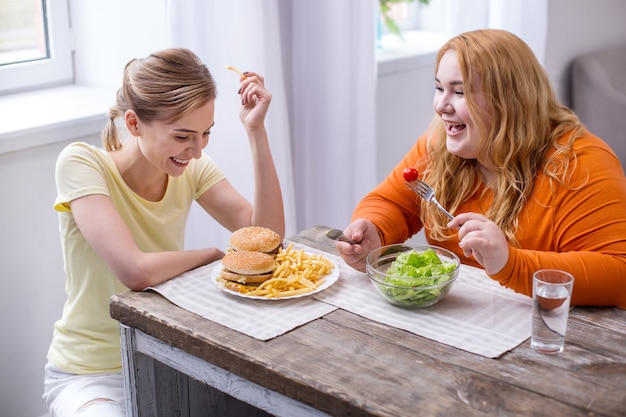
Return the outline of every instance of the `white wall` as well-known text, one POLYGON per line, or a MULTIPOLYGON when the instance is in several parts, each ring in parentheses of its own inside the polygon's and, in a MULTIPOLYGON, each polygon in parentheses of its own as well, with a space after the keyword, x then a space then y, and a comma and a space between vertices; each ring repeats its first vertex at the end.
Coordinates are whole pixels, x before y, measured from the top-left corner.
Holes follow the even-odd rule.
POLYGON ((570 76, 569 70, 573 58, 594 50, 625 44, 626 40, 626 0, 549 0, 548 5, 549 21, 548 28, 548 42, 546 48, 545 67, 552 80, 559 97, 566 105, 571 105, 569 88, 570 76))
MULTIPOLYGON (((0 327, 3 333, 0 348, 0 360, 2 372, 0 378, 0 417, 34 417, 46 412, 41 398, 42 388, 43 368, 54 321, 60 316, 65 298, 63 264, 61 257, 57 216, 52 207, 55 196, 54 171, 56 156, 69 141, 52 144, 0 155, 0 192, 2 196, 0 242, 2 265, 0 277, 2 292, 2 302, 0 306, 0 327)), ((99 144, 99 137, 74 139, 99 144)))
MULTIPOLYGON (((0 346, 0 388, 0 417, 35 417, 45 413, 41 392, 42 371, 53 322, 59 317, 64 300, 64 282, 56 216, 52 208, 54 197, 54 164, 59 150, 71 140, 86 140, 98 145, 99 129, 94 129, 93 135, 70 137, 65 141, 0 155, 0 195, 2 195, 0 237, 3 301, 0 305, 0 326, 3 330, 0 346)), ((119 68, 130 56, 141 55, 164 46, 165 0, 154 1, 148 0, 129 2, 114 0, 109 2, 81 1, 72 3, 72 16, 75 26, 86 33, 76 38, 78 58, 85 60, 77 68, 77 80, 101 86, 118 86, 119 68), (92 78, 89 68, 104 68, 111 78, 92 78), (101 8, 94 14, 84 9, 87 3, 101 8), (156 16, 146 16, 148 10, 156 12, 156 16)), ((426 126, 432 115, 432 63, 427 59, 402 69, 402 65, 381 72, 377 92, 378 113, 377 122, 379 164, 376 168, 380 179, 391 169, 426 126)), ((626 2, 619 0, 550 0, 549 32, 546 65, 562 97, 568 97, 567 85, 569 64, 574 56, 587 51, 626 41, 626 27, 620 20, 626 13, 626 2)))

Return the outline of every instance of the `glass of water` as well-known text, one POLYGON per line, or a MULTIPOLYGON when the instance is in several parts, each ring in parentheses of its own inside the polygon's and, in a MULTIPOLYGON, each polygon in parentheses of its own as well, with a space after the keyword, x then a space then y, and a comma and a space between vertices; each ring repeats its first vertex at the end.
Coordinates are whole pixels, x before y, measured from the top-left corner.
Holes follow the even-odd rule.
POLYGON ((549 354, 557 354, 563 351, 566 330, 574 278, 569 272, 553 269, 537 270, 533 275, 533 298, 531 347, 540 353, 549 354))

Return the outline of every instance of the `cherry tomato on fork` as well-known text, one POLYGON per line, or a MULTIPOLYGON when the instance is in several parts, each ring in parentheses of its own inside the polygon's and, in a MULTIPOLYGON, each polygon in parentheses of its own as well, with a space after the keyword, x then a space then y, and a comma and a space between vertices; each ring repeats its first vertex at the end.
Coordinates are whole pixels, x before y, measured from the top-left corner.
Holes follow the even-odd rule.
POLYGON ((408 182, 412 182, 418 179, 418 172, 415 168, 411 167, 408 167, 403 170, 403 175, 404 179, 408 182))

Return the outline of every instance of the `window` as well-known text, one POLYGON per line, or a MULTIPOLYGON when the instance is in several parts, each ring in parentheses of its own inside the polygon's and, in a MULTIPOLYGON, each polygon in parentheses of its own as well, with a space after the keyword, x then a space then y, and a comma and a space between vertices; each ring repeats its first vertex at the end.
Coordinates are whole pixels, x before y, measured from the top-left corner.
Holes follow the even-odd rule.
MULTIPOLYGON (((388 24, 395 25, 400 32, 417 29, 417 19, 415 19, 415 14, 416 4, 403 2, 404 3, 389 3, 385 6, 389 8, 387 13, 383 15, 381 10, 380 24, 382 24, 382 34, 388 34, 392 32, 388 24)), ((380 5, 382 11, 383 7, 382 1, 380 5)))
MULTIPOLYGON (((397 26, 401 33, 412 31, 421 31, 442 32, 446 31, 447 19, 441 16, 446 16, 446 12, 448 7, 448 0, 427 0, 427 4, 421 0, 409 0, 398 2, 386 2, 389 9, 387 16, 392 19, 397 26)), ((382 35, 389 34, 392 32, 384 23, 384 19, 382 19, 382 35)))
MULTIPOLYGON (((391 0, 386 0, 389 7, 388 15, 398 27, 399 32, 395 33, 387 27, 382 16, 378 21, 376 57, 378 62, 401 60, 433 55, 448 38, 448 11, 450 0, 428 0, 428 4, 424 4, 422 0, 403 1, 391 0)), ((379 0, 382 8, 383 0, 379 0)))
POLYGON ((72 55, 69 19, 68 0, 0 0, 0 94, 19 92, 47 86, 66 84, 71 83, 73 79, 72 55))

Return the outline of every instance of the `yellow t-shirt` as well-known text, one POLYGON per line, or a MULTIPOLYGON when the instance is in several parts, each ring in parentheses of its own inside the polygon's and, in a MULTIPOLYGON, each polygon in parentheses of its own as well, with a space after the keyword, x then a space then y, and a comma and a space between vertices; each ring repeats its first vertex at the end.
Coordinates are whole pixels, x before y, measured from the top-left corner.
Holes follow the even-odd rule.
POLYGON ((66 274, 66 286, 67 299, 64 306, 62 318, 55 323, 53 337, 48 353, 48 360, 57 367, 66 372, 81 374, 119 371, 121 367, 119 324, 109 316, 109 300, 112 295, 128 291, 86 241, 75 223, 70 207, 70 201, 87 195, 100 194, 108 195, 129 228, 141 250, 147 252, 183 250, 185 226, 192 202, 198 198, 208 189, 225 177, 214 162, 205 154, 199 159, 190 161, 183 175, 169 178, 166 193, 160 202, 147 201, 133 192, 124 181, 110 155, 102 149, 83 143, 74 143, 67 146, 59 155, 56 167, 57 196, 54 207, 59 213, 59 227, 66 274))

